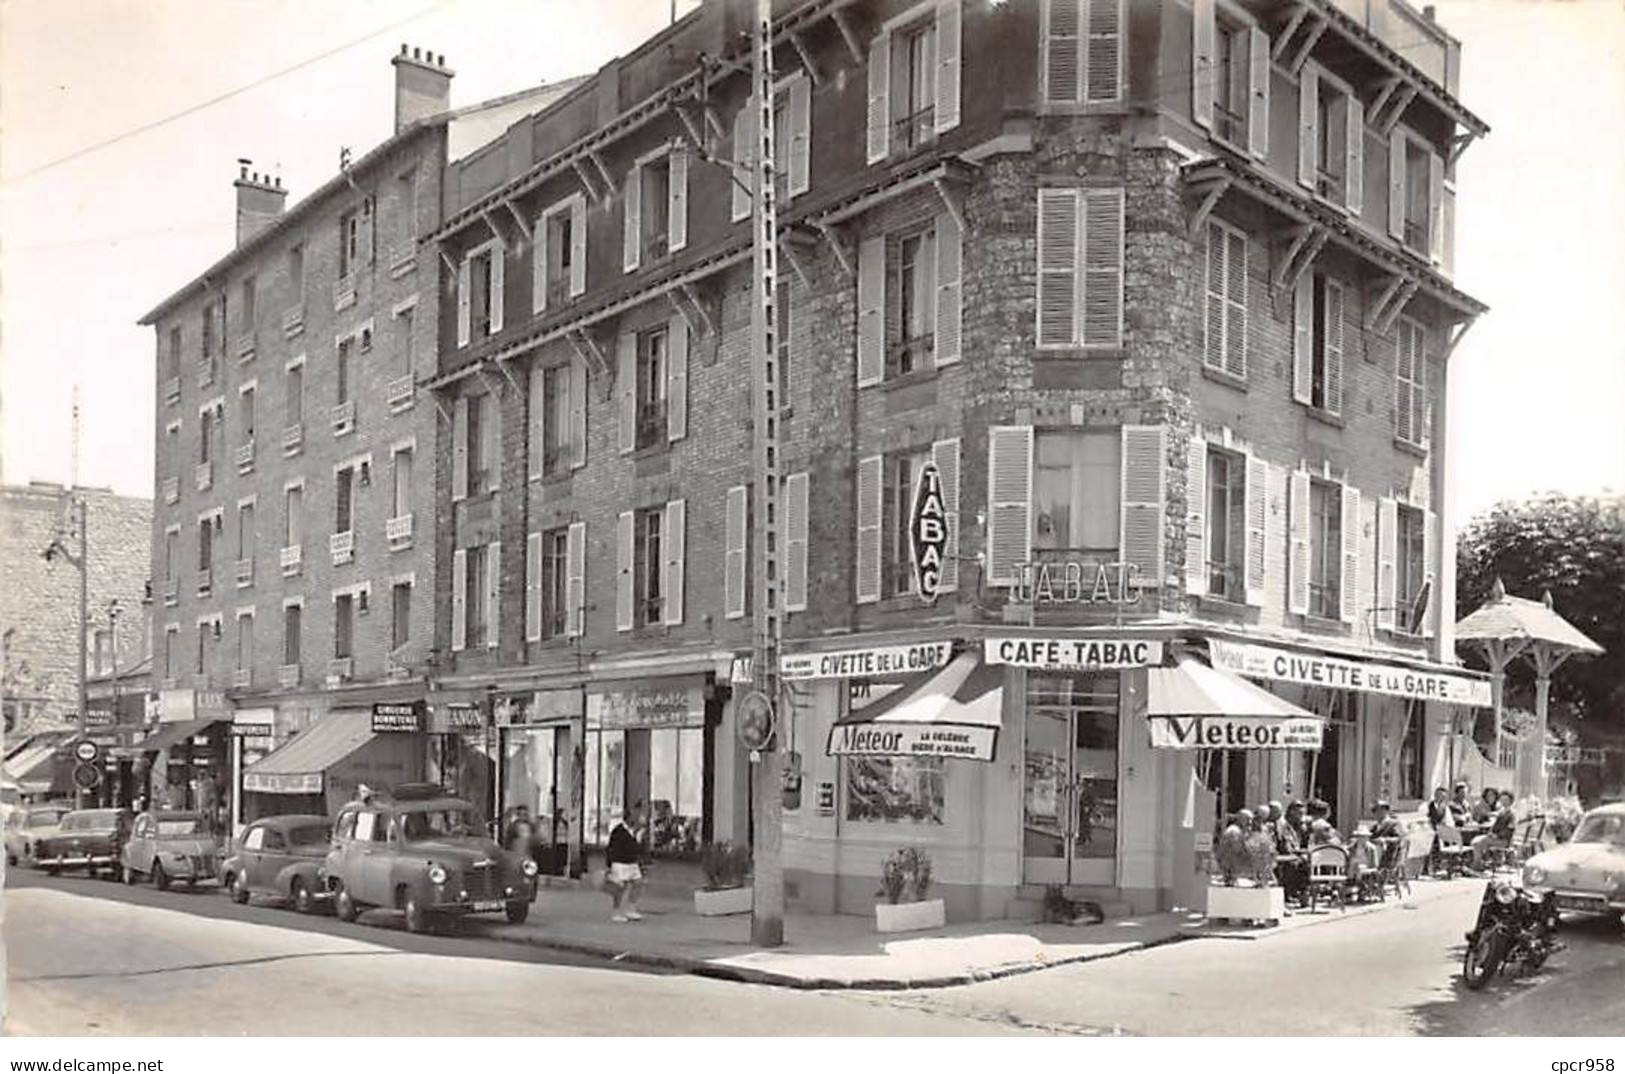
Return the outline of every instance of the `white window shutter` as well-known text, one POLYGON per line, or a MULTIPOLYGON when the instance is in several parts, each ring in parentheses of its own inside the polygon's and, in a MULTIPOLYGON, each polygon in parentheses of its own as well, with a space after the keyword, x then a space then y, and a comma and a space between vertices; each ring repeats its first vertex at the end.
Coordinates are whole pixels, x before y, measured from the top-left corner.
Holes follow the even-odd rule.
POLYGON ((934 364, 940 367, 958 362, 961 357, 962 337, 962 234, 958 221, 951 212, 943 212, 936 216, 936 278, 937 296, 935 312, 935 341, 934 364))
POLYGON ((1247 376, 1248 321, 1247 297, 1249 249, 1248 239, 1243 233, 1232 231, 1226 233, 1226 305, 1225 328, 1225 371, 1239 379, 1247 376))
POLYGON ((566 610, 566 633, 573 638, 584 634, 586 552, 585 521, 571 523, 567 531, 566 558, 566 598, 568 606, 566 610))
POLYGON ((1438 154, 1430 151, 1428 155, 1429 206, 1428 223, 1429 230, 1428 241, 1428 252, 1431 260, 1436 263, 1442 261, 1443 249, 1443 161, 1438 154))
POLYGON ((628 171, 623 194, 623 271, 629 273, 638 269, 641 255, 641 166, 635 165, 628 171))
POLYGON ((789 124, 792 144, 788 147, 789 159, 788 191, 791 198, 810 189, 811 80, 803 73, 794 79, 789 87, 789 124))
POLYGON ((742 619, 746 612, 746 589, 748 544, 747 525, 748 520, 747 487, 742 485, 729 488, 725 503, 725 544, 724 619, 742 619))
POLYGON ((490 332, 493 336, 503 331, 504 321, 505 273, 505 245, 499 241, 491 248, 490 319, 490 332))
POLYGON ((936 46, 938 58, 935 92, 934 127, 940 133, 958 127, 961 111, 961 52, 962 0, 938 0, 936 15, 936 46))
POLYGON ((959 579, 960 515, 959 501, 961 440, 957 437, 934 442, 932 448, 932 460, 936 465, 941 483, 946 529, 942 568, 939 585, 939 592, 957 592, 959 579))
POLYGON ((1294 292, 1293 307, 1293 397, 1295 401, 1307 405, 1312 405, 1313 361, 1313 293, 1315 276, 1312 272, 1306 271, 1300 275, 1294 292))
POLYGON ((546 217, 539 217, 533 222, 530 263, 532 290, 532 312, 538 314, 545 312, 547 305, 547 261, 548 229, 546 217))
POLYGON ((1040 347, 1065 347, 1074 345, 1079 338, 1078 315, 1080 285, 1079 258, 1080 236, 1079 211, 1080 192, 1070 189, 1039 189, 1038 194, 1037 221, 1037 342, 1040 347))
POLYGON ((884 376, 884 332, 885 236, 876 235, 863 239, 858 247, 857 312, 857 386, 861 388, 880 383, 884 376))
POLYGON ((1210 221, 1206 230, 1205 299, 1203 329, 1203 363, 1207 367, 1221 372, 1224 368, 1226 256, 1227 252, 1226 231, 1216 223, 1210 221))
POLYGON ((808 606, 808 571, 810 504, 810 474, 804 471, 789 475, 785 480, 783 490, 785 528, 786 532, 785 554, 784 609, 789 612, 805 611, 808 606))
POLYGON ((569 370, 568 384, 572 425, 570 437, 571 469, 578 469, 586 465, 587 450, 588 371, 584 360, 578 356, 572 358, 569 370))
POLYGON ((465 650, 466 645, 467 611, 467 553, 465 549, 456 549, 453 554, 451 647, 454 652, 465 650))
POLYGON ((1082 343, 1086 346, 1117 346, 1121 343, 1123 310, 1124 192, 1120 189, 1091 189, 1082 194, 1084 205, 1084 262, 1082 343))
POLYGON ((1022 565, 1031 561, 1031 497, 1034 438, 1032 425, 990 427, 989 434, 987 541, 985 567, 988 584, 998 586, 1014 586, 1021 580, 1022 565))
POLYGON ((525 639, 532 642, 541 640, 542 600, 541 569, 542 551, 542 536, 538 531, 527 535, 525 570, 525 639))
POLYGON ((1165 476, 1164 426, 1124 425, 1121 432, 1122 454, 1120 520, 1120 555, 1125 563, 1138 566, 1142 583, 1154 591, 1160 588, 1163 574, 1163 523, 1165 476))
POLYGON ((1043 102, 1053 104, 1074 104, 1081 100, 1083 64, 1082 37, 1083 8, 1088 0, 1044 0, 1041 13, 1040 82, 1043 102))
POLYGON ((1394 497, 1380 497, 1378 506, 1376 624, 1379 629, 1394 631, 1396 622, 1397 589, 1398 519, 1398 503, 1394 497))
POLYGON ((1390 134, 1389 142, 1388 193, 1388 230, 1392 237, 1403 239, 1405 218, 1406 164, 1406 137, 1402 130, 1396 126, 1390 134))
POLYGON ((1250 606, 1263 606, 1265 595, 1266 549, 1268 509, 1268 463, 1248 452, 1245 458, 1245 494, 1246 524, 1244 578, 1245 600, 1250 606))
POLYGON ((1289 610, 1292 614, 1308 615, 1309 606, 1310 526, 1310 500, 1311 480, 1307 471, 1297 470, 1290 473, 1289 515, 1289 610))
POLYGON ((484 580, 486 597, 486 643, 488 648, 497 648, 499 644, 500 616, 500 599, 501 541, 492 541, 488 546, 488 552, 486 562, 486 576, 484 580))
POLYGON ((1319 139, 1318 72, 1312 63, 1304 66, 1301 71, 1299 85, 1299 107, 1298 178, 1301 185, 1314 190, 1317 184, 1317 151, 1319 139))
POLYGON ((689 325, 681 314, 673 314, 668 323, 667 400, 667 419, 668 441, 675 442, 685 438, 687 433, 688 405, 687 381, 689 362, 689 325))
POLYGON ((1363 200, 1364 105, 1356 94, 1351 93, 1345 98, 1347 103, 1345 157, 1345 205, 1354 216, 1358 217, 1363 212, 1363 200))
POLYGON ((533 479, 541 477, 544 469, 545 424, 546 420, 544 387, 545 381, 544 369, 539 361, 531 364, 528 377, 529 438, 528 451, 528 474, 533 479))
POLYGON ((681 625, 684 620, 684 606, 686 561, 686 500, 679 499, 667 502, 662 521, 662 547, 664 558, 664 576, 662 586, 664 609, 663 620, 666 625, 681 625))
POLYGON ((634 621, 633 607, 634 601, 633 549, 635 512, 621 512, 618 517, 616 544, 616 631, 628 631, 632 629, 634 621))
POLYGON ((1087 0, 1087 40, 1085 68, 1085 95, 1090 103, 1106 103, 1120 101, 1122 94, 1122 41, 1124 0, 1087 0))
POLYGON ((502 439, 501 434, 502 415, 501 396, 494 391, 480 397, 479 403, 483 408, 481 434, 484 438, 483 457, 486 466, 487 486, 477 492, 489 492, 499 488, 503 458, 501 450, 502 439))
POLYGON ((453 407, 453 428, 452 497, 455 502, 469 496, 468 477, 469 431, 469 397, 461 396, 455 400, 453 407))
POLYGON ((672 149, 669 156, 668 214, 668 249, 674 253, 686 248, 688 235, 687 203, 688 153, 685 147, 679 144, 672 149))
POLYGON ((572 297, 585 293, 587 282, 587 206, 584 198, 578 195, 572 199, 570 207, 571 231, 571 261, 569 291, 572 297))
POLYGON ((466 255, 459 265, 457 280, 457 346, 467 346, 471 338, 471 261, 466 255))
POLYGON ((635 333, 627 331, 619 334, 617 342, 617 387, 619 408, 619 449, 621 454, 631 453, 636 447, 636 422, 637 338, 635 333))
POLYGON ((1361 496, 1358 488, 1346 484, 1341 487, 1341 535, 1340 609, 1342 621, 1347 624, 1357 624, 1360 588, 1359 561, 1361 496))
POLYGON ((883 457, 876 455, 859 460, 856 475, 856 563, 855 595, 857 604, 874 603, 881 598, 881 532, 883 485, 882 475, 883 457))
POLYGON ((1186 491, 1186 507, 1185 589, 1189 595, 1204 595, 1207 591, 1206 534, 1206 504, 1207 442, 1202 437, 1194 435, 1189 440, 1186 491))
POLYGON ((867 64, 867 116, 866 161, 870 165, 882 161, 889 155, 890 116, 889 89, 890 78, 889 67, 891 39, 889 33, 880 33, 870 45, 867 64))
POLYGON ((1330 415, 1341 415, 1343 411, 1344 373, 1345 292, 1341 285, 1328 279, 1325 283, 1324 346, 1325 408, 1330 415))
POLYGON ((1247 147, 1250 154, 1261 161, 1268 158, 1271 64, 1269 36, 1257 27, 1252 27, 1248 36, 1249 87, 1248 110, 1247 147))
POLYGON ((1191 66, 1193 95, 1192 104, 1192 116, 1195 123, 1202 128, 1211 130, 1214 122, 1216 37, 1217 29, 1215 0, 1194 0, 1193 51, 1191 66))
POLYGON ((1437 513, 1427 510, 1423 515, 1424 530, 1423 571, 1429 589, 1427 605, 1424 609, 1420 626, 1422 637, 1432 638, 1435 633, 1440 604, 1439 572, 1435 570, 1435 560, 1439 553, 1437 513))
POLYGON ((731 219, 734 223, 751 217, 756 172, 754 168, 756 129, 756 99, 754 95, 747 98, 735 115, 733 125, 733 151, 734 175, 731 183, 731 219))

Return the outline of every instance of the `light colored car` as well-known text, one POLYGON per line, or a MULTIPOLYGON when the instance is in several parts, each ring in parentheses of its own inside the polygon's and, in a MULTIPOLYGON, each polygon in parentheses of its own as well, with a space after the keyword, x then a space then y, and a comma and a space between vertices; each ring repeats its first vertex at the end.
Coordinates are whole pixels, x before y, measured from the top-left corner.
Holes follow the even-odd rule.
POLYGON ((4 824, 4 846, 7 865, 31 864, 38 841, 42 836, 56 832, 62 818, 73 809, 71 805, 56 803, 11 806, 4 824))
POLYGON ((1524 864, 1523 881, 1525 886, 1553 899, 1558 911, 1625 916, 1625 802, 1598 807, 1586 813, 1568 842, 1530 857, 1524 864))
POLYGON ((123 849, 122 862, 125 883, 136 884, 143 876, 149 877, 157 888, 166 891, 172 881, 182 881, 192 885, 219 880, 220 845, 201 814, 181 812, 146 812, 137 817, 129 838, 123 849))
POLYGON ((325 893, 318 874, 331 845, 332 824, 326 817, 314 815, 285 815, 260 819, 248 825, 234 842, 221 866, 221 881, 236 902, 247 903, 254 894, 271 895, 285 900, 301 913, 312 913, 325 893))

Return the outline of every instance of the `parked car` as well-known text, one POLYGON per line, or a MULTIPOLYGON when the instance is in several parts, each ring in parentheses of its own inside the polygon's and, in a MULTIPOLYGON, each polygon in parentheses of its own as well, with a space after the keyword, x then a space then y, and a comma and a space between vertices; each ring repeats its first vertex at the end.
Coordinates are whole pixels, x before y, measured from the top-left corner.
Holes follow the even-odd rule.
POLYGON ((206 819, 201 813, 148 811, 136 818, 132 832, 124 847, 122 862, 125 882, 133 885, 148 876, 159 890, 167 890, 171 882, 178 880, 193 885, 217 881, 221 854, 218 840, 210 830, 206 819))
POLYGON ((324 865, 324 878, 338 917, 351 922, 367 907, 385 907, 403 911, 409 931, 426 931, 444 916, 503 911, 510 923, 524 922, 535 896, 538 867, 530 857, 505 850, 487 835, 476 810, 467 802, 447 795, 441 788, 399 787, 393 797, 371 796, 344 805, 335 821, 332 844, 324 865))
POLYGON ((221 864, 221 882, 237 903, 247 903, 254 894, 269 895, 285 899, 301 913, 312 913, 325 894, 318 874, 331 843, 332 824, 326 817, 315 815, 285 815, 263 818, 248 825, 234 842, 231 851, 221 864))
POLYGON ((121 808, 99 808, 70 811, 63 816, 55 830, 44 832, 34 841, 33 862, 52 876, 62 870, 83 868, 90 877, 100 870, 105 868, 114 878, 119 874, 121 849, 128 837, 131 828, 129 811, 121 808))
POLYGON ((17 805, 10 808, 4 824, 4 846, 7 865, 32 865, 35 845, 42 836, 56 831, 62 818, 72 811, 72 806, 64 803, 43 803, 39 804, 17 805))
POLYGON ((1625 802, 1598 807, 1585 813, 1568 842, 1533 856, 1523 864, 1523 886, 1553 898, 1558 911, 1625 917, 1625 802))

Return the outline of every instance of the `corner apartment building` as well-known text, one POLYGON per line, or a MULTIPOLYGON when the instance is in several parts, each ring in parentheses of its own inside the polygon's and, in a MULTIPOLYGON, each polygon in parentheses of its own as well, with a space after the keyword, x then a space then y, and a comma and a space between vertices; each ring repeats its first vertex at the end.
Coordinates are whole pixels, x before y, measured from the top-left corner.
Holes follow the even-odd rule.
MULTIPOLYGON (((883 856, 904 843, 927 848, 952 917, 1002 917, 1052 882, 1138 907, 1169 906, 1193 876, 1198 818, 1245 799, 1321 794, 1349 824, 1380 794, 1413 804, 1442 773, 1451 714, 1488 701, 1485 683, 1456 669, 1439 607, 1451 607, 1449 542, 1439 534, 1448 353, 1483 306, 1452 284, 1453 162, 1487 127, 1455 98, 1460 44, 1401 0, 1355 4, 1136 0, 802 2, 775 5, 780 219, 788 709, 785 861, 791 898, 825 910, 867 912, 883 856), (1326 719, 1321 749, 1180 751, 1149 715, 1149 674, 1192 657, 1251 678, 1326 719), (949 525, 938 593, 923 597, 907 525, 923 473, 939 480, 949 525), (958 738, 852 733, 925 711, 958 738)), ((452 419, 436 460, 436 608, 445 698, 493 698, 502 732, 501 803, 554 817, 569 841, 595 845, 628 803, 652 807, 655 851, 683 854, 703 839, 749 836, 748 765, 733 728, 733 684, 750 646, 750 194, 728 166, 751 153, 746 4, 710 2, 448 171, 446 220, 436 235, 447 275, 434 388, 452 419)))
POLYGON ((340 172, 290 209, 280 180, 243 164, 236 181, 236 247, 141 318, 155 330, 157 475, 150 565, 157 605, 153 670, 164 727, 141 747, 156 763, 153 792, 196 807, 229 797, 237 820, 342 802, 361 778, 382 785, 422 776, 431 759, 422 734, 370 734, 374 703, 421 707, 436 656, 432 636, 434 402, 415 386, 433 367, 438 317, 435 256, 418 244, 439 219, 448 140, 475 136, 557 93, 548 85, 460 110, 450 109, 451 72, 442 56, 403 46, 394 58, 394 133, 370 152, 342 160, 340 172), (259 770, 256 763, 299 734, 301 753, 259 770))

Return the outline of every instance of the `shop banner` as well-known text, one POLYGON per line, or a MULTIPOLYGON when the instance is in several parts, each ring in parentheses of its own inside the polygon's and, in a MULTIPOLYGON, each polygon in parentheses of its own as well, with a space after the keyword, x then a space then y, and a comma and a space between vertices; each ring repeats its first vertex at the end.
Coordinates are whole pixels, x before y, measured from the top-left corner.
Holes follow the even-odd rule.
POLYGON ((1152 748, 1180 750, 1215 749, 1273 749, 1318 750, 1322 747, 1324 722, 1317 719, 1295 718, 1286 719, 1237 716, 1233 717, 1155 716, 1148 719, 1152 748))
POLYGON ((485 726, 484 710, 479 702, 459 702, 437 703, 428 712, 428 732, 438 734, 449 734, 484 731, 485 726))
POLYGON ((1211 639, 1208 644, 1213 667, 1246 677, 1368 692, 1421 700, 1485 707, 1491 704, 1490 682, 1465 676, 1373 662, 1348 660, 1329 656, 1264 646, 1211 639))
POLYGON ((1115 670, 1160 664, 1163 658, 1163 643, 1157 640, 1126 639, 1012 637, 992 637, 984 640, 984 660, 990 664, 1006 664, 1036 670, 1115 670))
POLYGON ((704 725, 704 691, 698 683, 688 684, 668 681, 663 683, 630 684, 622 689, 589 692, 587 696, 587 727, 608 730, 651 728, 700 727, 704 725))
POLYGON ((245 791, 265 793, 288 794, 320 794, 323 789, 323 773, 287 774, 269 774, 248 772, 243 775, 243 786, 245 791))
POLYGON ((417 732, 422 725, 423 701, 411 702, 377 702, 372 705, 371 728, 374 733, 406 733, 417 732))
POLYGON ((993 760, 997 728, 987 726, 940 724, 913 724, 874 722, 837 724, 831 730, 827 747, 828 756, 855 755, 878 756, 933 756, 989 761, 993 760))
POLYGON ((258 723, 234 721, 231 726, 231 735, 238 737, 261 738, 270 738, 273 734, 273 726, 270 722, 258 723))
POLYGON ((509 705, 498 704, 496 716, 498 726, 535 726, 582 719, 584 711, 584 695, 581 689, 565 690, 539 690, 529 697, 515 697, 509 705))
POLYGON ((829 652, 784 654, 780 661, 782 678, 790 680, 802 680, 822 678, 865 678, 904 675, 937 669, 947 665, 951 658, 952 642, 944 640, 914 644, 829 652))

